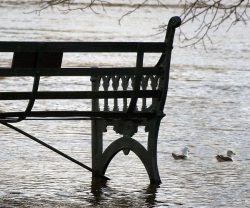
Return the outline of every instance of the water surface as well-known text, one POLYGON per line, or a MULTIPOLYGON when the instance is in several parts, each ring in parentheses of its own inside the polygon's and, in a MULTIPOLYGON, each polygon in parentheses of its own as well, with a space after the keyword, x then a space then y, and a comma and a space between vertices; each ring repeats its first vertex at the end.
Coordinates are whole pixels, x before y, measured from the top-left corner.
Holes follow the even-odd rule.
MULTIPOLYGON (((181 44, 176 37, 172 61, 169 93, 165 110, 166 116, 162 121, 159 137, 158 148, 158 162, 162 183, 159 187, 150 186, 145 169, 137 157, 131 152, 127 157, 120 153, 113 159, 107 171, 107 176, 113 179, 106 184, 96 184, 91 181, 91 174, 32 141, 2 126, 0 128, 0 206, 5 207, 189 207, 250 207, 250 201, 250 144, 249 140, 250 136, 249 126, 250 120, 250 71, 249 67, 250 47, 249 27, 238 25, 227 34, 222 30, 212 35, 214 44, 209 46, 206 51, 201 47, 195 48, 180 48, 181 44), (190 147, 191 155, 188 161, 174 161, 171 156, 172 151, 178 151, 186 145, 190 147), (218 163, 214 156, 219 153, 224 153, 229 149, 234 150, 237 154, 233 163, 218 163)), ((167 21, 173 15, 179 14, 180 10, 172 8, 168 9, 147 7, 124 19, 120 26, 117 19, 129 8, 125 7, 113 7, 97 15, 90 11, 81 12, 77 11, 64 14, 55 9, 43 11, 40 15, 30 12, 37 8, 32 4, 24 3, 16 5, 6 1, 0 5, 0 41, 7 41, 160 41, 164 40, 164 33, 155 35, 157 26, 167 21)), ((90 153, 91 149, 90 132, 90 121, 84 121, 56 122, 52 121, 24 121, 17 125, 41 139, 78 159, 87 165, 91 165, 90 153)), ((68 66, 91 66, 96 65, 109 66, 124 65, 133 66, 135 60, 131 58, 133 54, 122 57, 116 54, 111 58, 106 54, 94 58, 87 54, 67 54, 63 65, 68 66)), ((24 91, 30 89, 31 80, 27 78, 21 80, 5 79, 0 79, 0 89, 6 88, 10 91, 21 87, 24 91)), ((64 89, 60 84, 61 78, 44 78, 41 90, 53 88, 64 89)), ((65 81, 73 88, 89 88, 84 79, 71 78, 65 81)), ((118 137, 110 127, 105 135, 105 146, 118 137)), ((12 54, 1 54, 1 66, 9 65, 12 54)), ((2 102, 0 108, 20 108, 25 103, 19 103, 14 106, 10 103, 2 102)), ((135 138, 146 145, 144 130, 140 129, 135 138)), ((147 61, 148 65, 155 63, 157 56, 152 54, 147 61)), ((70 103, 58 103, 53 107, 60 108, 65 105, 74 105, 70 103)), ((44 103, 36 103, 36 108, 42 107, 44 103)), ((192 25, 188 30, 192 31, 192 25)))

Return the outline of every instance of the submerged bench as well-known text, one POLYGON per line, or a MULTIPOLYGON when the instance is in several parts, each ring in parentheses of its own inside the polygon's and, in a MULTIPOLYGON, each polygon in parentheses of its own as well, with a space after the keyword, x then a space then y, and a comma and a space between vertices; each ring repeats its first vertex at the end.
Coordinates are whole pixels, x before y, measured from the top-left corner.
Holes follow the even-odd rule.
POLYGON ((52 119, 59 120, 84 120, 89 119, 92 123, 92 161, 93 177, 97 177, 104 174, 112 158, 121 150, 127 155, 131 150, 140 158, 146 169, 151 183, 161 183, 157 163, 157 142, 160 123, 165 114, 163 112, 168 89, 171 54, 175 29, 180 26, 181 22, 180 17, 172 17, 169 22, 166 35, 165 41, 161 42, 0 42, 0 52, 14 52, 11 68, 0 68, 0 77, 33 77, 33 84, 30 91, 23 91, 19 89, 10 92, 0 88, 0 102, 10 100, 14 106, 16 101, 27 101, 27 106, 23 109, 19 111, 0 111, 0 122, 3 124, 19 122, 26 120, 52 119), (109 68, 105 67, 63 68, 61 66, 63 54, 68 52, 75 53, 103 53, 125 53, 132 52, 137 54, 135 67, 117 67, 109 68), (88 76, 90 80, 91 90, 78 89, 77 91, 68 90, 58 91, 40 91, 39 86, 41 81, 40 78, 45 76, 88 76), (51 110, 47 104, 45 110, 34 110, 34 105, 36 101, 41 100, 63 100, 62 99, 70 102, 74 99, 82 100, 87 99, 92 101, 84 103, 85 106, 90 102, 89 110, 69 109, 59 110, 51 110), (103 134, 106 130, 107 126, 113 126, 114 132, 121 134, 120 138, 114 141, 104 150, 103 147, 103 134), (139 126, 145 126, 145 132, 148 132, 148 143, 146 148, 132 137, 137 131, 139 126), (152 67, 143 67, 144 53, 157 53, 161 54, 158 63, 152 67))

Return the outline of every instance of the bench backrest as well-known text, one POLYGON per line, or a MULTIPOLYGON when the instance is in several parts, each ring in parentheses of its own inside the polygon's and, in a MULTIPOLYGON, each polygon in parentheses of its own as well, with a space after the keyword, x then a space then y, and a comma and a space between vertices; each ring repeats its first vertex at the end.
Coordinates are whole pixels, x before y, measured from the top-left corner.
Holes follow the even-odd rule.
POLYGON ((149 116, 153 113, 162 114, 167 94, 172 46, 175 30, 181 23, 179 16, 170 19, 165 40, 164 42, 0 42, 0 52, 14 52, 11 68, 0 68, 0 77, 33 77, 33 83, 32 90, 28 92, 21 91, 8 92, 0 88, 0 100, 10 100, 14 102, 16 100, 27 100, 27 106, 23 110, 12 112, 0 112, 0 120, 17 122, 29 117, 58 118, 77 118, 81 119, 88 118, 111 117, 123 116, 127 117, 140 116, 149 116), (68 52, 73 53, 101 53, 105 52, 110 53, 127 53, 129 52, 136 53, 136 66, 132 67, 107 67, 61 68, 63 54, 68 52), (71 91, 64 90, 60 91, 39 91, 40 78, 46 76, 89 76, 91 81, 92 89, 87 91, 82 89, 71 91), (69 109, 61 111, 56 111, 48 109, 45 111, 36 111, 32 110, 36 100, 53 100, 55 99, 80 99, 88 99, 92 101, 89 110, 83 111, 76 109, 69 109), (145 53, 161 53, 161 57, 156 65, 152 67, 144 67, 143 62, 145 53))

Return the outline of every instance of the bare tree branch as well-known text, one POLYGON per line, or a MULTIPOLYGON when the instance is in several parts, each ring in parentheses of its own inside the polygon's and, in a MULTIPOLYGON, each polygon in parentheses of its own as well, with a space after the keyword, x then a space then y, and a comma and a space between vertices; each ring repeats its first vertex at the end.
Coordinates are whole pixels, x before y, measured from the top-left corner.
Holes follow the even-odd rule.
MULTIPOLYGON (((210 35, 211 33, 216 31, 224 24, 228 23, 228 31, 233 26, 240 22, 247 23, 250 19, 247 13, 250 8, 250 0, 234 0, 229 3, 225 0, 180 0, 177 4, 182 10, 180 15, 182 19, 182 23, 183 27, 180 28, 179 38, 184 45, 185 46, 194 46, 201 43, 205 46, 207 41, 212 42, 210 35), (188 34, 185 30, 185 26, 190 24, 195 22, 197 26, 193 34, 188 34)), ((62 7, 61 11, 68 12, 74 10, 79 10, 83 11, 89 9, 95 13, 97 13, 95 6, 101 6, 105 12, 105 6, 116 4, 108 0, 85 0, 84 3, 78 4, 73 0, 40 0, 40 8, 36 11, 41 13, 41 11, 50 7, 54 8, 55 7, 60 6, 62 7)), ((135 12, 144 6, 148 6, 149 0, 142 0, 142 2, 136 4, 131 2, 127 5, 132 8, 127 12, 122 15, 119 19, 119 24, 125 18, 129 15, 135 12)), ((160 0, 151 0, 150 2, 167 9, 169 5, 160 0)), ((163 31, 167 28, 167 24, 159 26, 159 30, 163 31)))
POLYGON ((119 19, 119 25, 121 23, 122 19, 129 15, 133 13, 137 10, 139 9, 149 1, 150 0, 144 0, 142 3, 135 5, 135 7, 131 10, 122 15, 119 19))

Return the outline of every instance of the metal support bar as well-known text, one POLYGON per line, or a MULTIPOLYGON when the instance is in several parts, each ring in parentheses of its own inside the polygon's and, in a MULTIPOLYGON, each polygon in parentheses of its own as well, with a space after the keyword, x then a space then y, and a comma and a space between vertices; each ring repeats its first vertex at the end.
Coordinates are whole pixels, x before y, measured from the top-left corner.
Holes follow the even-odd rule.
POLYGON ((1 124, 14 130, 38 143, 53 151, 67 159, 77 164, 87 170, 93 173, 106 180, 110 180, 109 178, 105 176, 98 173, 95 173, 92 168, 91 168, 84 164, 71 157, 55 148, 44 142, 35 137, 20 129, 6 122, 4 122, 0 121, 1 124))

